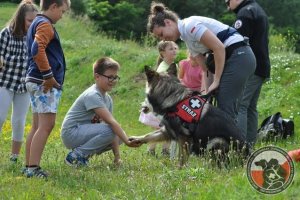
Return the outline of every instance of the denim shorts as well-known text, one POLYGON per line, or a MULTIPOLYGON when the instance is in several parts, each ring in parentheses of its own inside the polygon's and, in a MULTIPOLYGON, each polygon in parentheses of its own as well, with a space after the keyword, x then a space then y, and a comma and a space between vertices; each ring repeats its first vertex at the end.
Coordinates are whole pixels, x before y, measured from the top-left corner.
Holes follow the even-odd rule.
POLYGON ((35 83, 29 82, 27 82, 26 85, 27 91, 28 91, 30 95, 30 99, 31 103, 32 113, 57 113, 59 101, 60 100, 62 91, 55 88, 53 88, 46 93, 43 92, 43 86, 35 83))

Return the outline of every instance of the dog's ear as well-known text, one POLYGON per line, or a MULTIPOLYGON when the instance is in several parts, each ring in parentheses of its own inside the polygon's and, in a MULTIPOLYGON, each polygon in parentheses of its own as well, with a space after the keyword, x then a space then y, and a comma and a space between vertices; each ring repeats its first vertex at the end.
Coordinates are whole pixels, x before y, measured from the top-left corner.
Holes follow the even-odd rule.
POLYGON ((279 166, 279 163, 277 159, 272 158, 269 162, 268 164, 277 166, 278 164, 279 166))
POLYGON ((152 81, 154 77, 159 76, 159 75, 156 71, 152 70, 149 66, 146 65, 145 67, 144 65, 145 73, 147 77, 148 82, 151 82, 152 81))
POLYGON ((169 67, 167 71, 168 74, 171 75, 178 77, 177 76, 177 65, 174 63, 172 63, 169 67))
POLYGON ((144 71, 146 72, 151 70, 151 67, 147 65, 144 66, 144 71))

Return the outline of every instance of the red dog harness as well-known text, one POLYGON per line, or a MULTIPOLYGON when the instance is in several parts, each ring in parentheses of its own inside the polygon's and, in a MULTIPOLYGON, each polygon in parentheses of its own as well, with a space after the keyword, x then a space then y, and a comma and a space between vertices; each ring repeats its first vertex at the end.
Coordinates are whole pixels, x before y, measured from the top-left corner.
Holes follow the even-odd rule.
POLYGON ((169 111, 168 116, 176 116, 180 117, 183 121, 190 123, 194 123, 199 121, 200 119, 203 108, 207 100, 208 99, 203 98, 198 95, 194 95, 185 99, 178 103, 176 107, 177 111, 175 112, 170 112, 169 111))

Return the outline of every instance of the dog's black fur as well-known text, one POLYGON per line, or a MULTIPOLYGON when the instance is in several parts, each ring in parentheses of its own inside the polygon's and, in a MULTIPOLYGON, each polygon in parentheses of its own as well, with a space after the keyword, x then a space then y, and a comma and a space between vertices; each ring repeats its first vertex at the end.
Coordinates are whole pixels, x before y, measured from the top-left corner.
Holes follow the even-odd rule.
POLYGON ((176 65, 171 65, 169 68, 168 73, 158 73, 145 66, 145 72, 147 77, 148 87, 147 95, 148 101, 151 105, 154 113, 164 116, 161 122, 163 126, 160 130, 155 131, 143 136, 134 138, 146 143, 149 142, 155 142, 167 140, 175 140, 179 142, 179 148, 180 166, 182 166, 187 160, 189 153, 190 145, 192 145, 192 151, 196 154, 201 154, 200 149, 206 149, 208 144, 209 144, 210 148, 217 148, 221 146, 222 151, 228 152, 230 146, 234 147, 236 150, 240 150, 246 145, 246 155, 248 151, 248 144, 246 144, 244 135, 239 130, 232 119, 228 116, 224 112, 208 103, 206 103, 203 109, 201 118, 198 122, 188 126, 180 117, 168 115, 167 113, 175 111, 177 104, 191 94, 192 92, 181 84, 177 77, 176 65), (210 144, 211 140, 215 144, 210 144))

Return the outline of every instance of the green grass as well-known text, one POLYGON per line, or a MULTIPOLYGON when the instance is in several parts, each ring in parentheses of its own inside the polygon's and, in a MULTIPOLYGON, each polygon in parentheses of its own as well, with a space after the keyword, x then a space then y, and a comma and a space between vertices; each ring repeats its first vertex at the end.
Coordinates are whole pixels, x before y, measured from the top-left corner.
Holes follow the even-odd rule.
MULTIPOLYGON (((78 95, 93 82, 92 73, 92 64, 98 58, 104 56, 110 56, 119 61, 122 67, 120 72, 121 80, 117 87, 111 92, 115 103, 114 114, 128 135, 141 135, 151 130, 138 122, 139 104, 144 98, 144 78, 142 71, 144 64, 154 65, 157 54, 155 47, 143 47, 132 41, 123 41, 119 42, 100 33, 95 33, 92 24, 85 18, 75 19, 71 16, 67 16, 56 25, 61 38, 68 66, 62 99, 58 113, 56 126, 48 140, 42 159, 41 165, 51 173, 49 180, 29 179, 22 176, 20 172, 24 158, 24 149, 22 148, 20 163, 13 165, 8 160, 11 142, 11 129, 9 121, 4 125, 2 134, 0 138, 0 178, 0 199, 154 199, 283 199, 299 199, 300 192, 299 164, 295 164, 296 172, 293 184, 285 191, 277 195, 263 195, 253 190, 247 179, 245 167, 232 167, 228 170, 220 170, 212 167, 207 159, 194 157, 190 158, 188 167, 178 170, 176 161, 172 161, 160 156, 155 158, 146 154, 146 146, 136 149, 132 149, 122 145, 121 149, 123 164, 120 168, 116 168, 112 165, 113 157, 111 152, 91 158, 90 167, 82 169, 73 169, 65 165, 63 161, 68 151, 60 141, 59 130, 65 114, 78 95)), ((298 134, 299 130, 300 94, 300 56, 281 49, 272 48, 271 56, 272 64, 272 78, 263 88, 259 102, 260 120, 277 111, 281 111, 285 118, 293 117, 296 127, 296 137, 283 141, 268 143, 259 143, 257 147, 271 144, 279 146, 286 150, 298 148, 300 143, 298 134)), ((2 28, 16 8, 11 4, 1 4, 0 8, 1 16, 0 23, 2 28)), ((31 118, 29 113, 25 132, 29 131, 31 118)))

